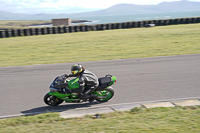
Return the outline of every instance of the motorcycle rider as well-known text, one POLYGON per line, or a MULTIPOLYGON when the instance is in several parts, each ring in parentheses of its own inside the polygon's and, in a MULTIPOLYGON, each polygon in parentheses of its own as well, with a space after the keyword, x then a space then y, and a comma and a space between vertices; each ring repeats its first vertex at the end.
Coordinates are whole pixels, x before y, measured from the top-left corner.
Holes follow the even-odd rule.
POLYGON ((68 93, 77 93, 79 94, 79 98, 84 101, 86 101, 88 98, 90 102, 94 101, 97 97, 97 95, 92 95, 91 93, 97 88, 99 84, 97 76, 93 73, 83 67, 79 64, 75 64, 71 66, 71 74, 68 75, 67 73, 65 76, 66 78, 71 77, 75 77, 79 78, 78 84, 79 82, 79 88, 70 90, 68 90, 68 93), (85 85, 86 87, 84 90, 85 85))

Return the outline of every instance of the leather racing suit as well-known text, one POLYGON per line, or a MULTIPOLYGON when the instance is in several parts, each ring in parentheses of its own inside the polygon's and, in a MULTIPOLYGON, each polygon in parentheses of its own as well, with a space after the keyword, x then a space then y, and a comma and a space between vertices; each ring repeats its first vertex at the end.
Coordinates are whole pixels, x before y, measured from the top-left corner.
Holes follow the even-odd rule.
MULTIPOLYGON (((83 100, 85 100, 86 96, 90 94, 97 88, 99 84, 97 76, 93 73, 86 69, 82 72, 81 72, 79 76, 74 76, 71 74, 67 77, 75 77, 79 78, 78 84, 79 82, 79 88, 75 89, 73 89, 72 88, 71 93, 78 93, 80 98, 83 100), (85 87, 86 85, 86 89, 85 87)), ((91 98, 89 97, 88 97, 86 98, 91 98)))

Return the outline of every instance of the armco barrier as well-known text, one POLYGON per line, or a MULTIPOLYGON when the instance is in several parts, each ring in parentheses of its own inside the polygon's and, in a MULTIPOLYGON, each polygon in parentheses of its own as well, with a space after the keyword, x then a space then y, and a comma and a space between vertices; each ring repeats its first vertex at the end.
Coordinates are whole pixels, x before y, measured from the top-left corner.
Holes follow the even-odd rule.
POLYGON ((4 29, 0 30, 0 38, 16 37, 21 36, 43 35, 48 34, 56 34, 69 33, 78 32, 97 31, 106 30, 121 29, 132 28, 149 27, 148 24, 153 24, 156 26, 163 26, 170 25, 185 24, 196 23, 200 23, 200 17, 193 17, 189 18, 180 18, 172 19, 154 20, 135 21, 128 22, 118 23, 98 24, 92 25, 80 25, 72 26, 54 27, 35 28, 23 29, 10 29, 12 30, 4 29))

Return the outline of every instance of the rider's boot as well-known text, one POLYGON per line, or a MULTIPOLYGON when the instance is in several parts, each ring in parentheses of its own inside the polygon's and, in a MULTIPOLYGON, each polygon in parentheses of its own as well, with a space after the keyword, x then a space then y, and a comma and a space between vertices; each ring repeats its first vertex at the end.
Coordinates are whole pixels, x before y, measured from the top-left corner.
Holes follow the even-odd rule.
POLYGON ((92 96, 85 94, 81 93, 80 95, 79 93, 79 99, 84 102, 89 98, 92 96))
POLYGON ((90 103, 97 99, 97 95, 91 94, 91 96, 89 100, 90 103))
POLYGON ((86 99, 91 99, 91 101, 93 101, 98 97, 93 95, 94 94, 90 94, 95 90, 95 88, 93 85, 92 87, 85 89, 79 96, 80 99, 84 101, 88 100, 86 99))

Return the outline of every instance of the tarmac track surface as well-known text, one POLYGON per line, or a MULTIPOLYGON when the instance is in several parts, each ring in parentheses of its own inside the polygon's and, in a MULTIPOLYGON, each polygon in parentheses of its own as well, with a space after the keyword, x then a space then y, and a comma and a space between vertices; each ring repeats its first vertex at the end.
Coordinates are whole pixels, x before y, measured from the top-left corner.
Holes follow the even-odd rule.
POLYGON ((64 103, 56 107, 47 106, 43 101, 44 95, 49 91, 48 87, 50 83, 55 77, 66 73, 70 73, 70 68, 73 63, 65 63, 57 64, 24 66, 8 67, 0 67, 0 116, 31 113, 49 111, 69 110, 77 108, 98 106, 105 105, 125 103, 145 101, 149 101, 171 99, 193 97, 200 97, 200 54, 195 55, 191 55, 171 56, 163 57, 145 58, 125 59, 102 61, 82 62, 78 62, 81 64, 87 69, 95 73, 98 77, 102 77, 108 74, 118 77, 116 84, 112 86, 115 90, 115 96, 109 102, 103 103, 91 103, 72 104, 64 103))

